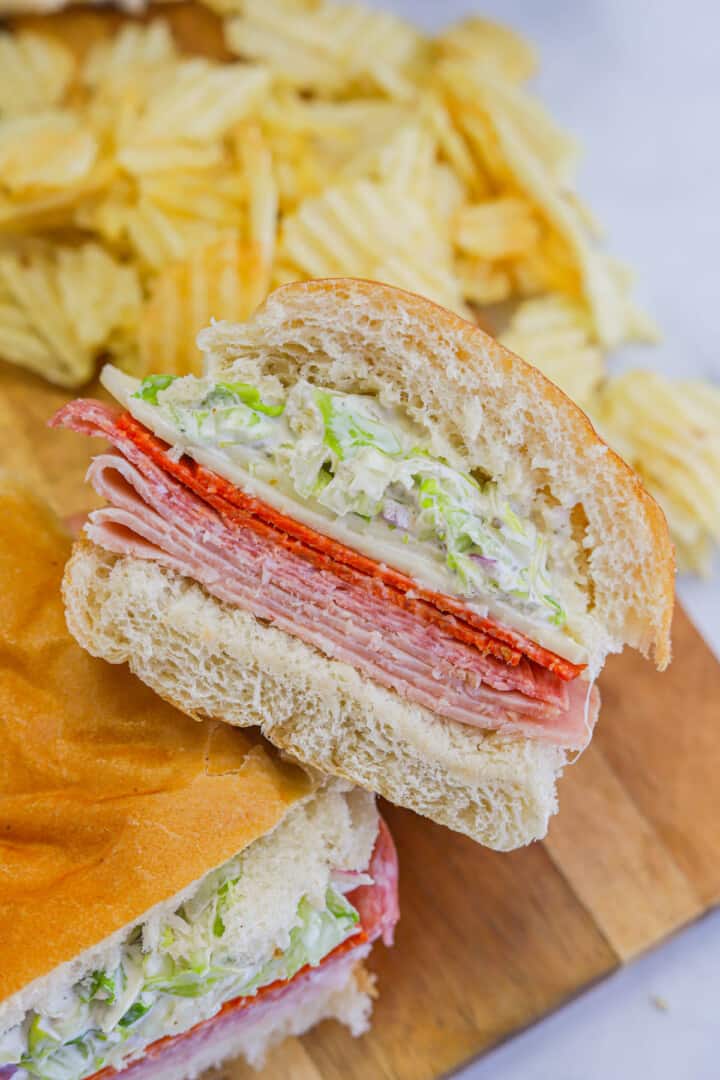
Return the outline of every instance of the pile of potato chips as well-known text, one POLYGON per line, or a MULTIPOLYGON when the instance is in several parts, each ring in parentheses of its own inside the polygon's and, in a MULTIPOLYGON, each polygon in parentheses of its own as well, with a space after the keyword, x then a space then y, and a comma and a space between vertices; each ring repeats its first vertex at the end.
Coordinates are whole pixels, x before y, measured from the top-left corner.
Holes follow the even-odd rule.
POLYGON ((713 539, 720 539, 720 503, 699 508, 692 494, 720 472, 720 400, 691 386, 673 387, 642 373, 607 381, 606 352, 627 340, 653 340, 654 327, 631 303, 628 272, 598 247, 596 225, 573 191, 577 147, 522 85, 537 68, 533 50, 511 31, 476 17, 430 39, 389 13, 329 0, 207 0, 223 24, 224 60, 180 50, 165 13, 146 22, 104 20, 81 46, 63 38, 63 24, 0 33, 0 355, 69 388, 88 381, 101 357, 136 372, 197 370, 196 332, 213 317, 244 319, 277 283, 312 277, 354 275, 390 282, 430 297, 467 317, 491 323, 508 346, 538 366, 590 412, 664 503, 684 563, 705 566, 713 539))

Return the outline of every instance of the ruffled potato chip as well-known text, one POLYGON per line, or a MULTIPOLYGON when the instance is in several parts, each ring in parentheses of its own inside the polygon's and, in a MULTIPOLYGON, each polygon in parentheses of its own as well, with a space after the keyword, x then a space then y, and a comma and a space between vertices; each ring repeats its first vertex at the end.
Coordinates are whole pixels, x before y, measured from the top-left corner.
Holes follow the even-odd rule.
POLYGON ((280 259, 297 268, 300 276, 323 277, 348 275, 376 279, 420 292, 461 313, 466 311, 452 268, 451 250, 447 237, 426 205, 391 185, 360 179, 327 190, 318 198, 306 200, 282 224, 279 246, 280 259))
POLYGON ((146 24, 126 23, 113 36, 99 41, 91 47, 83 63, 82 78, 87 85, 94 88, 106 88, 115 86, 126 87, 146 73, 169 67, 179 59, 179 52, 175 45, 169 26, 165 21, 158 19, 146 24))
POLYGON ((220 165, 207 169, 194 169, 188 172, 152 173, 142 176, 137 192, 165 213, 215 224, 219 228, 240 228, 247 218, 248 193, 245 178, 238 169, 232 168, 223 160, 220 165))
POLYGON ((488 198, 494 190, 476 154, 474 154, 464 133, 456 127, 441 95, 431 90, 423 96, 422 111, 425 121, 436 138, 440 155, 448 164, 471 198, 488 198))
MULTIPOLYGON (((282 0, 242 0, 231 8, 238 12, 225 23, 226 42, 234 53, 269 65, 277 82, 284 85, 321 94, 337 94, 352 87, 373 89, 392 97, 405 98, 413 96, 408 73, 418 60, 423 38, 415 28, 392 14, 349 3, 341 5, 325 0, 309 5, 300 5, 282 0)), ((220 0, 226 12, 228 6, 220 0)))
POLYGON ((109 159, 98 160, 83 181, 53 190, 31 188, 20 192, 3 192, 0 184, 0 235, 22 234, 37 234, 45 230, 72 227, 80 207, 84 204, 102 197, 109 188, 115 171, 115 166, 109 159))
POLYGON ((23 31, 15 34, 0 31, 0 116, 7 118, 46 109, 61 104, 75 72, 75 63, 72 53, 58 41, 31 31, 23 31))
POLYGON ((78 227, 96 232, 113 251, 123 256, 132 256, 144 278, 148 278, 173 262, 186 258, 194 251, 218 238, 223 233, 223 225, 218 222, 175 212, 157 203, 135 185, 122 182, 115 185, 109 197, 88 203, 76 211, 75 220, 78 227))
POLYGON ((221 64, 199 58, 180 61, 174 66, 150 100, 146 100, 132 135, 141 144, 163 143, 169 140, 181 140, 190 144, 210 144, 218 141, 259 106, 270 84, 269 74, 264 68, 239 63, 221 64))
POLYGON ((511 86, 498 87, 496 80, 461 63, 441 65, 440 76, 448 91, 453 115, 499 190, 521 196, 531 205, 544 227, 540 242, 522 253, 517 279, 520 292, 560 291, 588 306, 595 340, 607 350, 626 340, 636 338, 641 324, 627 298, 627 285, 602 253, 594 246, 575 202, 565 194, 568 151, 550 135, 550 123, 535 103, 519 105, 521 93, 511 86))
MULTIPOLYGON (((477 108, 484 110, 491 125, 478 147, 482 152, 482 143, 491 143, 492 129, 498 122, 509 124, 527 150, 542 163, 551 181, 565 188, 573 187, 580 150, 575 140, 560 128, 542 105, 522 88, 515 86, 492 71, 471 63, 443 61, 439 63, 435 72, 436 82, 450 94, 456 112, 467 106, 469 121, 477 114, 477 108)), ((507 162, 503 147, 498 146, 499 158, 496 164, 499 179, 503 181, 512 175, 512 162, 507 162)))
POLYGON ((155 278, 150 296, 141 313, 139 328, 140 365, 142 373, 160 370, 176 374, 200 373, 201 362, 196 342, 197 333, 213 319, 245 320, 264 298, 269 288, 271 266, 264 258, 259 248, 248 244, 236 233, 229 233, 214 242, 201 248, 186 260, 167 267, 155 278))
POLYGON ((85 182, 97 159, 99 146, 95 136, 73 112, 55 109, 0 120, 0 188, 12 194, 19 194, 66 188, 85 182))
POLYGON ((496 304, 508 300, 513 293, 513 283, 511 275, 506 268, 489 260, 479 257, 461 256, 455 259, 455 273, 461 286, 462 294, 468 302, 480 306, 496 304))
POLYGON ((665 512, 676 546, 680 567, 708 574, 713 546, 720 543, 720 387, 694 380, 672 380, 656 372, 637 370, 608 380, 596 396, 591 411, 603 436, 638 472, 665 512))
POLYGON ((236 133, 236 153, 243 171, 248 205, 248 239, 251 249, 257 251, 268 275, 275 252, 278 213, 279 195, 274 175, 271 149, 258 126, 252 125, 236 133))
POLYGON ((456 246, 464 253, 488 260, 507 259, 522 255, 536 246, 540 231, 531 205, 525 200, 510 195, 477 203, 467 204, 460 209, 454 219, 454 238, 456 246))
POLYGON ((587 407, 605 371, 602 353, 599 347, 592 343, 593 331, 591 319, 583 306, 562 296, 547 296, 526 301, 518 306, 500 339, 505 346, 538 368, 578 403, 587 407))
POLYGON ((440 56, 471 61, 481 67, 494 72, 511 82, 524 82, 535 74, 538 66, 536 53, 530 44, 510 28, 473 15, 453 25, 435 39, 434 46, 440 56))
POLYGON ((30 240, 10 250, 0 250, 0 357, 28 368, 63 386, 79 386, 91 377, 98 357, 108 349, 111 336, 119 330, 136 324, 141 296, 139 282, 134 269, 115 260, 95 243, 73 247, 30 240))

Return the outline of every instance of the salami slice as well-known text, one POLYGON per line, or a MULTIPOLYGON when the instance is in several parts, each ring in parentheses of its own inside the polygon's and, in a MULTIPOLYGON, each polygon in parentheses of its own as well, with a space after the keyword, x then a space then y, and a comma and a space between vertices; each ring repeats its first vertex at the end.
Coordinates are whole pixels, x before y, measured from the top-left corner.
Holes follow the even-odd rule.
POLYGON ((293 538, 310 550, 329 557, 337 565, 351 567, 388 587, 384 594, 389 602, 403 603, 394 594, 400 594, 421 617, 432 618, 429 607, 454 618, 446 619, 452 633, 509 664, 517 664, 523 654, 568 681, 578 676, 585 665, 576 665, 539 645, 528 638, 490 619, 477 615, 455 598, 424 588, 403 573, 379 563, 279 512, 262 501, 242 491, 226 480, 186 456, 177 461, 168 456, 166 445, 127 412, 118 418, 118 428, 125 433, 166 471, 181 481, 225 515, 232 516, 230 506, 244 513, 239 522, 246 527, 258 527, 253 520, 273 528, 281 544, 293 538), (467 627, 476 632, 468 636, 467 627))
POLYGON ((91 514, 84 532, 97 544, 119 554, 154 560, 202 583, 208 591, 320 649, 326 656, 351 664, 382 685, 448 719, 484 729, 547 740, 573 750, 588 743, 597 710, 597 697, 582 680, 566 681, 520 652, 507 663, 506 646, 424 599, 412 597, 383 578, 384 569, 360 556, 381 574, 366 574, 351 562, 337 562, 332 551, 321 551, 325 537, 313 547, 281 530, 272 511, 273 524, 229 500, 227 483, 183 460, 176 463, 157 439, 125 415, 95 402, 74 402, 59 413, 54 422, 108 438, 118 452, 97 456, 87 476, 110 506, 91 514))

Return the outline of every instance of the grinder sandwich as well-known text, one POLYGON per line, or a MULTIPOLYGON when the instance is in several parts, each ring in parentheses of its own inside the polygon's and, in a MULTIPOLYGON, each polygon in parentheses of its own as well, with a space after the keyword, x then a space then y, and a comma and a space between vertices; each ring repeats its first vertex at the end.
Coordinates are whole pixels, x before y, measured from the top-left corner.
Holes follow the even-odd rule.
POLYGON ((107 367, 102 378, 118 407, 78 400, 59 412, 54 423, 110 440, 112 450, 95 458, 88 479, 109 504, 92 514, 67 570, 65 592, 69 628, 89 652, 130 666, 148 685, 192 715, 260 726, 269 739, 326 772, 341 775, 497 848, 509 848, 543 835, 555 806, 555 782, 568 756, 585 748, 600 704, 594 682, 607 654, 629 644, 667 664, 674 562, 664 517, 630 469, 599 439, 585 415, 542 375, 466 322, 423 299, 377 283, 337 280, 290 285, 277 290, 245 326, 218 322, 199 335, 207 366, 202 377, 155 374, 141 382, 107 367))
POLYGON ((236 1054, 258 1064, 271 1044, 335 1016, 357 1033, 367 1028, 370 983, 361 965, 377 937, 390 942, 397 917, 397 865, 392 842, 370 794, 333 779, 325 783, 286 762, 256 734, 217 723, 198 724, 167 705, 123 669, 92 660, 66 632, 59 583, 71 543, 46 509, 24 493, 0 487, 0 572, 3 654, 0 670, 0 730, 4 750, 0 778, 0 1077, 56 1080, 117 1077, 186 1080, 236 1054))

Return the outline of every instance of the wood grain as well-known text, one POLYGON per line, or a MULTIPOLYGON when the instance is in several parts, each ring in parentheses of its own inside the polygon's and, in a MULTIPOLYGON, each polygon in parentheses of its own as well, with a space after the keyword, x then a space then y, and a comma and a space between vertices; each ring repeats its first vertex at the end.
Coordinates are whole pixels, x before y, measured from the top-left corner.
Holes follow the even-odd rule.
MULTIPOLYGON (((468 840, 396 807, 383 807, 400 854, 402 915, 394 950, 376 949, 371 966, 378 976, 379 994, 371 1033, 354 1044, 339 1025, 327 1023, 301 1040, 321 1076, 354 1080, 383 1077, 394 1080, 432 1080, 556 1006, 577 990, 578 980, 586 986, 617 966, 617 957, 541 844, 503 857, 483 849, 468 840)), ((235 1066, 222 1072, 230 1080, 251 1080, 252 1072, 235 1066)), ((268 1075, 280 1078, 274 1064, 268 1075)))
POLYGON ((598 743, 594 743, 577 763, 569 770, 559 788, 563 813, 553 820, 545 845, 552 858, 619 957, 625 961, 648 947, 674 927, 689 921, 702 912, 702 905, 694 887, 663 843, 653 821, 643 815, 619 777, 609 765, 598 743))
MULTIPOLYGON (((720 890, 720 667, 681 610, 674 622, 674 664, 661 676, 634 653, 610 660, 601 682, 604 705, 593 746, 567 772, 560 785, 561 810, 545 843, 507 855, 495 854, 394 806, 386 811, 400 854, 402 917, 394 950, 376 949, 371 961, 380 992, 371 1033, 354 1042, 338 1024, 325 1023, 302 1040, 289 1040, 272 1054, 264 1074, 271 1080, 375 1080, 433 1080, 521 1029, 718 902, 720 890)), ((61 515, 74 514, 96 504, 82 476, 98 443, 45 428, 46 420, 68 395, 0 362, 0 440, 3 467, 46 497, 61 515)), ((218 21, 201 9, 183 5, 165 8, 180 43, 207 56, 223 54, 218 21)), ((120 16, 95 11, 24 21, 51 30, 81 50, 118 23, 120 16)), ((214 1075, 231 1080, 250 1080, 258 1074, 233 1062, 214 1075)))
POLYGON ((696 891, 704 908, 720 902, 720 667, 706 643, 700 637, 681 608, 676 610, 673 628, 674 659, 668 671, 657 677, 630 652, 614 659, 603 683, 605 708, 597 739, 607 760, 631 796, 641 813, 653 823, 655 830, 696 891))
MULTIPOLYGON (((604 705, 595 741, 560 782, 561 813, 554 819, 546 843, 507 855, 492 853, 404 810, 385 809, 400 853, 402 917, 394 950, 377 947, 371 962, 380 990, 371 1033, 354 1042, 338 1024, 326 1023, 302 1040, 290 1040, 272 1054, 265 1073, 271 1079, 328 1080, 386 1077, 390 1080, 432 1080, 524 1027, 695 917, 720 899, 720 743, 720 667, 683 613, 678 611, 674 627, 675 662, 661 675, 634 653, 611 659, 601 681, 604 705)), ((46 420, 69 395, 7 365, 0 364, 0 435, 4 466, 50 499, 58 513, 77 513, 95 502, 82 480, 89 458, 101 444, 46 428, 46 420)), ((256 1074, 238 1062, 220 1070, 226 1080, 250 1080, 256 1074)))

